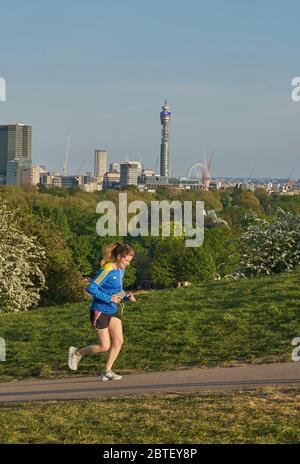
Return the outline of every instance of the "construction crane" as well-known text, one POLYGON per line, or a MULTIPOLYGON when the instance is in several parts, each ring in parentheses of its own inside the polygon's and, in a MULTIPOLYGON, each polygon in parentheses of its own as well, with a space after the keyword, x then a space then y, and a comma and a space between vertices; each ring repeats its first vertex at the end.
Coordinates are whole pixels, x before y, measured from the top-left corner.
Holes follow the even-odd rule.
POLYGON ((80 175, 80 171, 81 172, 86 161, 87 160, 83 160, 81 163, 76 175, 76 176, 80 175))
POLYGON ((70 141, 71 135, 70 137, 70 132, 68 132, 67 142, 66 147, 65 158, 64 162, 63 175, 66 176, 67 176, 68 159, 70 146, 70 141))
POLYGON ((204 166, 202 170, 203 186, 204 190, 209 190, 209 187, 211 175, 211 169, 212 159, 215 153, 214 151, 211 153, 209 159, 207 163, 206 160, 206 154, 204 150, 204 166))
POLYGON ((156 160, 154 171, 154 174, 156 174, 156 172, 159 160, 159 156, 156 160))

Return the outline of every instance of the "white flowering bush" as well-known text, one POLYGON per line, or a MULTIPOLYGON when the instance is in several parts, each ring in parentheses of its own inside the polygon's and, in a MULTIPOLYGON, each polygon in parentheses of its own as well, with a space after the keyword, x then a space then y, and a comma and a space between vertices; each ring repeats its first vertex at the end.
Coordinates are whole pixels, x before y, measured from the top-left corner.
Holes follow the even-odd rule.
POLYGON ((278 208, 276 217, 270 222, 256 218, 243 235, 238 240, 238 245, 240 252, 240 256, 237 268, 230 276, 234 278, 245 277, 249 277, 260 274, 268 275, 285 271, 290 271, 300 264, 300 216, 297 216, 278 208))
POLYGON ((9 210, 7 203, 0 203, 0 312, 11 312, 24 311, 37 306, 40 299, 40 292, 45 286, 45 278, 40 267, 41 262, 45 257, 45 253, 42 247, 38 246, 35 238, 25 235, 19 228, 17 222, 17 211, 13 212, 9 210))

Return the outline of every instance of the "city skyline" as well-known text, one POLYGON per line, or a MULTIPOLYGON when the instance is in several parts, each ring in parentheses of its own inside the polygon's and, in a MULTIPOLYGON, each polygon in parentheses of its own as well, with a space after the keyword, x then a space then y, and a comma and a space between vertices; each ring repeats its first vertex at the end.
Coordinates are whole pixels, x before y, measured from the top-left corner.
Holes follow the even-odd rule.
POLYGON ((300 74, 296 58, 299 33, 297 22, 300 6, 295 0, 285 3, 265 1, 263 5, 256 0, 228 2, 217 0, 212 4, 190 0, 189 8, 176 1, 144 5, 132 0, 124 4, 118 1, 111 5, 91 0, 88 6, 76 1, 41 5, 31 0, 24 4, 17 0, 18 9, 8 3, 1 7, 2 21, 0 39, 5 45, 1 59, 0 76, 6 79, 7 102, 0 102, 0 125, 21 122, 33 126, 33 164, 46 164, 50 170, 63 169, 66 141, 69 130, 71 134, 69 171, 75 173, 86 159, 85 170, 93 171, 93 152, 99 146, 108 150, 109 162, 120 162, 129 159, 141 160, 146 167, 153 169, 160 152, 160 130, 159 109, 166 98, 172 109, 172 129, 170 143, 170 172, 174 169, 174 175, 184 175, 193 161, 202 161, 203 150, 215 151, 212 169, 212 177, 249 177, 252 172, 254 177, 300 178, 300 139, 298 128, 300 117, 300 105, 291 100, 292 78, 300 74), (8 26, 13 16, 16 27, 13 32, 8 26))

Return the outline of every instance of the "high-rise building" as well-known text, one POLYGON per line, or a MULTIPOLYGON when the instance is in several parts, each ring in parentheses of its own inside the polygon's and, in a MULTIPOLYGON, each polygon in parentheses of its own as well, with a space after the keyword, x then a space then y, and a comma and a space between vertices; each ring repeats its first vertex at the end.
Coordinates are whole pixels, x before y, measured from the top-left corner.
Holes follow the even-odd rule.
POLYGON ((0 176, 7 176, 8 162, 12 160, 19 159, 21 163, 24 161, 31 163, 32 157, 32 127, 27 125, 21 124, 13 124, 9 125, 0 125, 0 176))
POLYGON ((104 174, 103 179, 103 188, 104 190, 108 189, 112 189, 117 188, 120 186, 120 172, 108 172, 104 174))
POLYGON ((138 172, 138 162, 130 162, 126 161, 120 165, 120 187, 122 188, 127 186, 128 185, 132 185, 137 186, 138 172))
POLYGON ((79 188, 82 183, 83 179, 83 176, 76 176, 68 175, 66 176, 61 176, 61 187, 64 188, 79 188))
POLYGON ((125 163, 128 164, 135 165, 133 164, 137 165, 138 173, 138 175, 141 175, 143 170, 143 166, 141 162, 140 161, 132 160, 126 160, 125 163))
POLYGON ((61 177, 60 175, 50 174, 49 172, 47 173, 42 173, 40 176, 40 183, 47 187, 57 187, 61 188, 61 177))
POLYGON ((162 105, 162 110, 160 114, 160 119, 162 127, 161 139, 160 160, 160 175, 164 177, 169 177, 169 125, 171 121, 171 115, 170 108, 166 100, 163 106, 162 105))
POLYGON ((31 160, 21 159, 17 158, 15 159, 9 160, 7 164, 6 177, 6 183, 7 185, 11 185, 20 186, 21 184, 21 177, 23 170, 28 170, 31 166, 31 160))
POLYGON ((109 168, 109 172, 120 172, 120 163, 114 162, 112 163, 110 163, 109 168))
POLYGON ((107 172, 107 151, 103 150, 95 150, 94 172, 94 174, 95 177, 99 177, 103 176, 104 173, 107 172))
POLYGON ((8 160, 6 167, 6 184, 9 185, 17 185, 20 183, 19 180, 19 159, 8 160))
POLYGON ((102 185, 95 182, 93 183, 83 184, 82 186, 82 190, 86 192, 93 192, 102 190, 102 185))
POLYGON ((33 166, 31 167, 22 169, 21 171, 20 180, 20 184, 23 186, 35 186, 39 184, 40 182, 40 176, 47 173, 46 169, 42 166, 33 166))

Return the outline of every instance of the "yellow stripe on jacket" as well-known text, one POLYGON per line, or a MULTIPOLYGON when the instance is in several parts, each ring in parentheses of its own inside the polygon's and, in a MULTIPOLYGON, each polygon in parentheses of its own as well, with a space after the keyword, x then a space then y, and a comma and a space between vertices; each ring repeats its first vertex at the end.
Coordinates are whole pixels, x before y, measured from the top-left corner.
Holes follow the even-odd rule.
POLYGON ((99 285, 102 281, 113 268, 112 262, 107 262, 102 266, 103 270, 103 271, 95 280, 96 285, 99 285))

